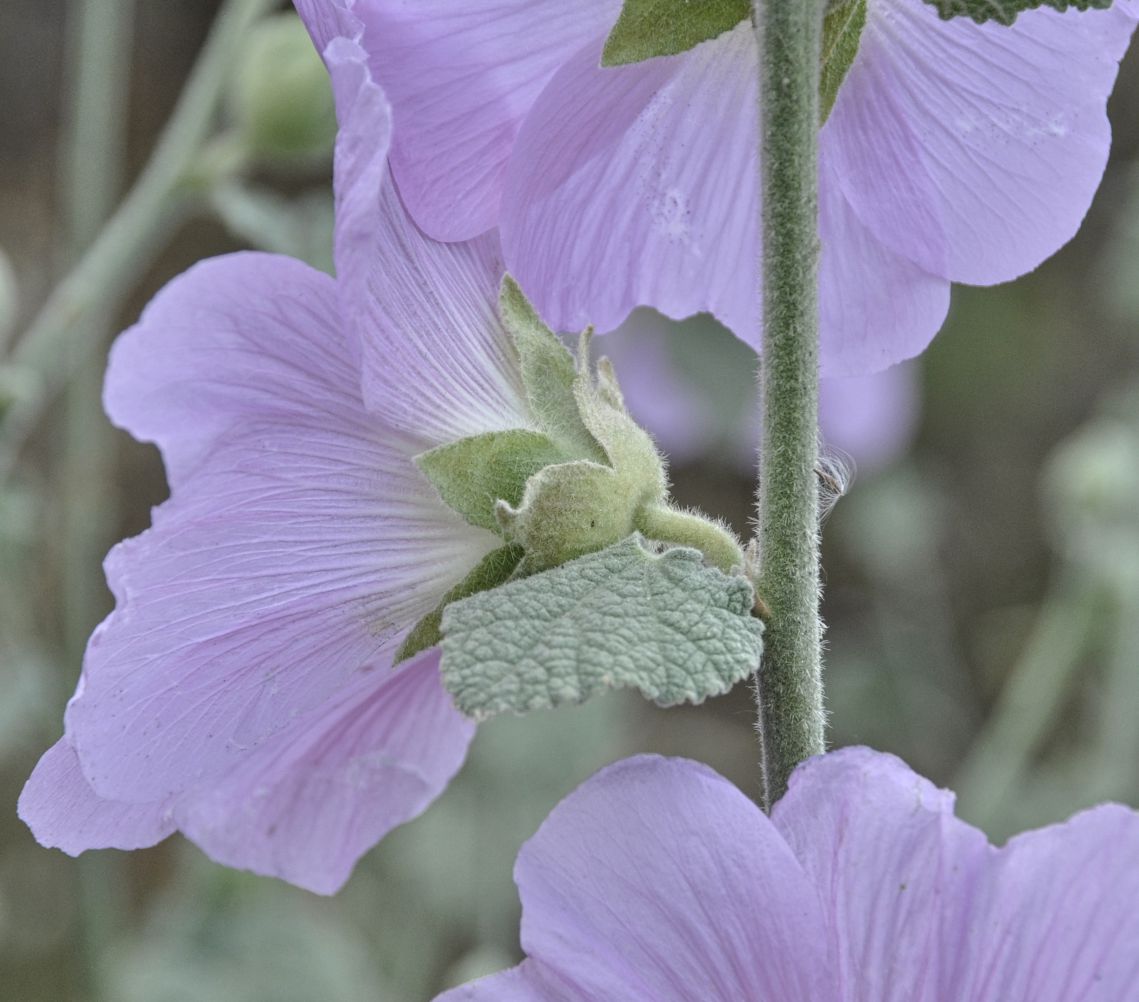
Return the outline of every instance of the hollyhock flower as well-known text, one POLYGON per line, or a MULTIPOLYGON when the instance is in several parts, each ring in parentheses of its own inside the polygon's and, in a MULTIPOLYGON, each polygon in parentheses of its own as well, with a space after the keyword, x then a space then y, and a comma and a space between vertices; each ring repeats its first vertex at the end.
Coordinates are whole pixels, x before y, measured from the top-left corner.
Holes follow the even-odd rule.
MULTIPOLYGON (((756 48, 748 22, 681 54, 614 68, 600 67, 602 46, 620 11, 622 0, 472 0, 464 1, 356 0, 374 73, 392 96, 396 120, 392 166, 416 221, 436 239, 463 240, 499 224, 508 265, 552 327, 574 331, 591 322, 601 331, 613 330, 637 305, 649 305, 674 318, 709 310, 752 347, 760 346, 756 48)), ((1110 10, 1063 14, 1043 9, 1022 13, 1013 26, 942 20, 924 0, 869 0, 859 48, 820 134, 821 364, 823 375, 856 375, 878 370, 922 351, 944 321, 951 281, 983 285, 1006 281, 1033 269, 1075 234, 1102 176, 1111 138, 1104 106, 1139 15, 1139 0, 1116 0, 1110 10)))
POLYGON ((953 794, 937 789, 894 757, 850 747, 804 762, 769 818, 721 776, 692 761, 645 756, 622 761, 600 772, 562 802, 519 853, 515 874, 523 904, 521 940, 529 959, 511 970, 447 992, 439 999, 544 1002, 596 999, 816 1002, 959 1002, 1071 1002, 1076 999, 1127 1002, 1139 996, 1139 813, 1117 805, 1100 806, 1061 824, 1022 834, 997 850, 980 831, 953 817, 953 794))
MULTIPOLYGON (((648 431, 672 462, 694 461, 712 456, 746 474, 754 473, 761 430, 758 387, 749 350, 704 316, 677 324, 650 311, 639 310, 605 339, 604 350, 622 375, 622 388, 631 416, 648 431)), ((883 469, 904 454, 914 440, 920 415, 920 382, 918 364, 910 361, 867 376, 826 378, 820 381, 819 420, 823 443, 853 458, 859 470, 883 469)))
POLYGON ((463 760, 474 726, 455 710, 439 679, 437 649, 394 665, 401 640, 501 539, 447 509, 410 457, 431 447, 484 432, 533 426, 513 349, 494 311, 503 270, 494 237, 445 246, 428 240, 409 222, 387 177, 388 104, 370 76, 347 15, 312 21, 333 78, 340 122, 335 168, 337 281, 283 256, 244 252, 203 262, 167 285, 113 348, 104 400, 112 421, 162 450, 172 491, 148 531, 113 548, 105 566, 117 607, 92 636, 62 738, 41 760, 20 797, 19 811, 40 841, 73 854, 94 847, 140 848, 179 829, 214 859, 328 894, 340 887, 361 854, 436 798, 463 760))

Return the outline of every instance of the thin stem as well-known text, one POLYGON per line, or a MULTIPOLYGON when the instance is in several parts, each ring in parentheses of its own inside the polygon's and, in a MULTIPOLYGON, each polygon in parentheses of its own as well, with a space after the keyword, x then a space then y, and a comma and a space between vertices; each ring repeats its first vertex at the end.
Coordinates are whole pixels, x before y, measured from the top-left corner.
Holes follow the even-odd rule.
POLYGON ((638 513, 635 527, 648 539, 690 547, 700 550, 711 563, 727 573, 744 566, 744 556, 738 540, 726 527, 697 513, 684 511, 662 504, 643 507, 638 513))
POLYGON ((791 770, 802 760, 823 751, 825 726, 821 678, 821 629, 819 601, 818 485, 816 472, 818 445, 818 187, 817 144, 821 42, 824 7, 822 0, 754 0, 753 16, 759 50, 763 268, 763 332, 762 377, 764 423, 758 493, 759 595, 770 611, 757 687, 766 801, 769 807, 784 793, 791 770))
MULTIPOLYGON (((71 265, 94 240, 120 193, 124 178, 126 109, 129 88, 134 0, 73 0, 70 10, 68 49, 72 68, 66 126, 61 141, 61 185, 64 196, 65 263, 71 265)), ((106 422, 99 419, 102 376, 95 366, 79 367, 67 390, 62 481, 69 486, 60 499, 63 510, 62 543, 66 663, 78 664, 87 635, 102 611, 104 588, 98 569, 111 513, 107 491, 106 472, 112 440, 106 422)), ((70 351, 86 342, 105 343, 112 316, 108 309, 93 309, 77 323, 68 346, 70 351)))
POLYGON ((983 827, 996 821, 1028 768, 1044 737, 1055 724, 1061 707, 1103 612, 1102 589, 1071 574, 1047 597, 1021 656, 1010 673, 986 725, 975 741, 953 785, 958 793, 959 813, 983 827))
POLYGON ((0 428, 0 480, 9 473, 21 445, 52 398, 98 347, 98 339, 87 336, 66 350, 78 322, 91 310, 109 309, 121 301, 146 261, 204 192, 205 183, 193 177, 193 169, 214 126, 217 107, 232 64, 243 51, 246 33, 259 17, 277 5, 274 0, 227 0, 216 20, 186 86, 148 164, 122 204, 70 273, 60 282, 11 354, 11 366, 35 378, 38 388, 11 405, 0 428))
POLYGON ((1095 771, 1104 796, 1129 802, 1136 794, 1135 762, 1139 761, 1139 729, 1135 724, 1135 710, 1139 703, 1139 582, 1129 575, 1116 584, 1115 634, 1102 701, 1102 721, 1098 746, 1098 767, 1095 771))
MULTIPOLYGON (((126 112, 129 89, 134 0, 71 0, 68 27, 68 65, 73 67, 68 89, 67 118, 60 145, 64 216, 64 264, 70 266, 96 237, 121 192, 124 177, 126 112)), ((66 392, 60 480, 67 488, 57 497, 61 516, 56 554, 62 585, 63 659, 69 681, 73 681, 81 658, 86 636, 102 613, 106 594, 99 567, 114 511, 107 478, 113 444, 108 424, 99 418, 102 376, 96 367, 78 365, 66 392)), ((79 864, 79 902, 82 913, 79 956, 87 994, 95 1000, 107 997, 101 961, 123 922, 120 861, 105 857, 82 859, 79 864)), ((104 309, 91 309, 76 325, 67 350, 105 343, 112 317, 109 303, 104 309)))

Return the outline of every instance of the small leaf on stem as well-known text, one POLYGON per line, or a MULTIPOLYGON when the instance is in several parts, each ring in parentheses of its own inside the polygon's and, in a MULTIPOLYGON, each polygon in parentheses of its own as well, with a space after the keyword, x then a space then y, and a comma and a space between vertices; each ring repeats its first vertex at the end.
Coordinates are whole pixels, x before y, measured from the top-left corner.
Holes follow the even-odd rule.
POLYGON ((639 62, 654 57, 672 55, 687 51, 702 42, 716 37, 731 29, 751 14, 750 0, 625 0, 621 13, 604 46, 601 65, 609 67, 639 62))

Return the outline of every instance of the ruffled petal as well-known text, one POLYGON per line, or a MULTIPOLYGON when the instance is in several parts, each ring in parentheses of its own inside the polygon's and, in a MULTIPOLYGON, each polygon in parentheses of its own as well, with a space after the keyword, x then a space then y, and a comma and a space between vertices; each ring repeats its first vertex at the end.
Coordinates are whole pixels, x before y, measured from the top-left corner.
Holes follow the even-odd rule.
POLYGON ((174 831, 175 825, 171 811, 166 803, 128 804, 102 799, 95 794, 81 772, 76 754, 66 739, 60 739, 41 758, 21 792, 18 803, 18 815, 28 826, 39 843, 75 856, 89 849, 110 848, 130 850, 151 846, 161 841, 174 831))
MULTIPOLYGON (((601 771, 555 808, 534 837, 521 849, 515 871, 523 906, 521 943, 542 980, 566 986, 565 999, 700 1000, 778 999, 787 1002, 834 998, 819 899, 786 845, 761 811, 723 778, 697 763, 646 756, 622 761, 601 771)), ((534 981, 515 975, 517 986, 534 981)))
POLYGON ((389 675, 379 671, 361 678, 323 706, 292 724, 288 731, 265 742, 228 775, 189 796, 176 812, 181 830, 217 862, 281 878, 317 893, 332 894, 344 884, 358 858, 393 828, 417 816, 438 796, 463 762, 475 725, 456 711, 438 676, 438 650, 427 652, 389 675))
POLYGON ((1101 179, 1111 141, 1105 105, 1139 13, 1135 0, 1118 0, 1110 10, 1061 14, 1050 10, 1025 11, 1011 28, 995 23, 976 25, 962 17, 946 23, 923 0, 871 0, 860 47, 820 139, 838 171, 844 191, 861 220, 878 239, 925 270, 954 281, 985 285, 1011 279, 1037 266, 1075 234, 1101 179))
POLYGON ((995 855, 978 891, 958 945, 959 967, 938 997, 984 1002, 1068 1002, 1075 999, 1134 1002, 1139 996, 1139 813, 1117 805, 1105 805, 1078 815, 1067 822, 1017 836, 995 855))
POLYGON ((850 377, 875 373, 923 351, 941 327, 950 306, 950 282, 928 273, 878 240, 855 214, 842 192, 840 177, 831 156, 820 154, 820 236, 822 247, 820 262, 820 374, 825 377, 850 377))
POLYGON ((390 158, 401 192, 416 222, 434 239, 452 241, 471 239, 496 225, 506 166, 520 123, 551 76, 567 58, 591 40, 604 37, 620 12, 620 0, 465 0, 429 0, 410 5, 392 0, 362 0, 355 9, 365 25, 364 43, 374 75, 387 92, 395 108, 397 129, 390 158))
POLYGON ((953 817, 953 797, 916 774, 897 758, 858 747, 841 749, 805 762, 792 775, 789 791, 772 810, 772 821, 796 855, 813 886, 819 888, 845 998, 855 1002, 936 1002, 950 998, 972 999, 971 995, 940 994, 940 987, 963 960, 959 935, 966 920, 968 901, 991 850, 982 832, 953 817))
POLYGON ((334 38, 341 37, 352 39, 358 38, 363 30, 362 24, 354 14, 354 0, 293 0, 293 4, 309 32, 317 51, 323 53, 326 47, 334 38))
POLYGON ((138 802, 161 799, 235 768, 257 746, 368 669, 383 668, 396 641, 499 540, 468 525, 447 509, 409 459, 409 447, 363 409, 354 365, 335 321, 335 284, 325 276, 287 259, 250 255, 208 261, 170 284, 141 323, 121 337, 112 355, 108 384, 116 415, 135 413, 132 387, 145 386, 148 401, 156 391, 173 403, 164 421, 210 417, 215 395, 224 402, 231 391, 249 401, 248 408, 154 514, 154 528, 114 548, 106 563, 117 606, 88 644, 84 681, 68 709, 68 728, 89 782, 102 797, 138 802), (190 323, 162 324, 166 299, 202 304, 190 323), (212 368, 188 363, 200 346, 228 339, 232 352, 215 356, 212 368))
POLYGON ((591 323, 603 332, 617 327, 636 305, 651 305, 674 319, 709 310, 754 348, 759 344, 757 146, 756 129, 757 75, 755 45, 749 29, 745 25, 679 56, 654 59, 628 67, 600 68, 600 41, 577 52, 545 88, 521 129, 509 169, 500 221, 507 264, 549 324, 560 330, 578 330, 591 323))
POLYGON ((426 238, 409 219, 388 176, 385 142, 389 119, 387 101, 370 74, 362 48, 343 37, 332 42, 324 54, 336 92, 340 125, 336 154, 336 260, 344 318, 361 345, 364 401, 375 413, 429 447, 488 431, 531 426, 517 360, 496 311, 499 287, 504 271, 496 236, 490 235, 462 244, 440 244, 426 238))

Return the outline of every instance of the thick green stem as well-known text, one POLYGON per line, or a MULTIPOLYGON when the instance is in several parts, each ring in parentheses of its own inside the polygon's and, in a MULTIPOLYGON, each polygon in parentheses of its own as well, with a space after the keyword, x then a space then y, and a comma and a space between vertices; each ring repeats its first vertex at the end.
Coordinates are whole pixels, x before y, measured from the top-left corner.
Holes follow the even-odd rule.
POLYGON ((762 379, 764 424, 758 493, 759 595, 769 610, 758 689, 766 800, 769 807, 785 792, 789 775, 799 762, 824 750, 819 597, 818 484, 816 471, 818 446, 818 188, 817 145, 823 0, 755 0, 753 14, 759 50, 760 86, 760 155, 763 214, 763 322, 762 379))
POLYGON ((11 470, 17 451, 52 398, 98 347, 98 338, 77 336, 77 323, 91 311, 109 310, 119 303, 152 253, 204 192, 205 183, 192 175, 214 126, 218 104, 231 67, 242 51, 247 32, 257 19, 277 5, 273 0, 226 0, 190 78, 148 164, 122 204, 80 260, 55 289, 11 354, 11 365, 37 384, 36 389, 11 405, 0 423, 0 480, 11 470))

